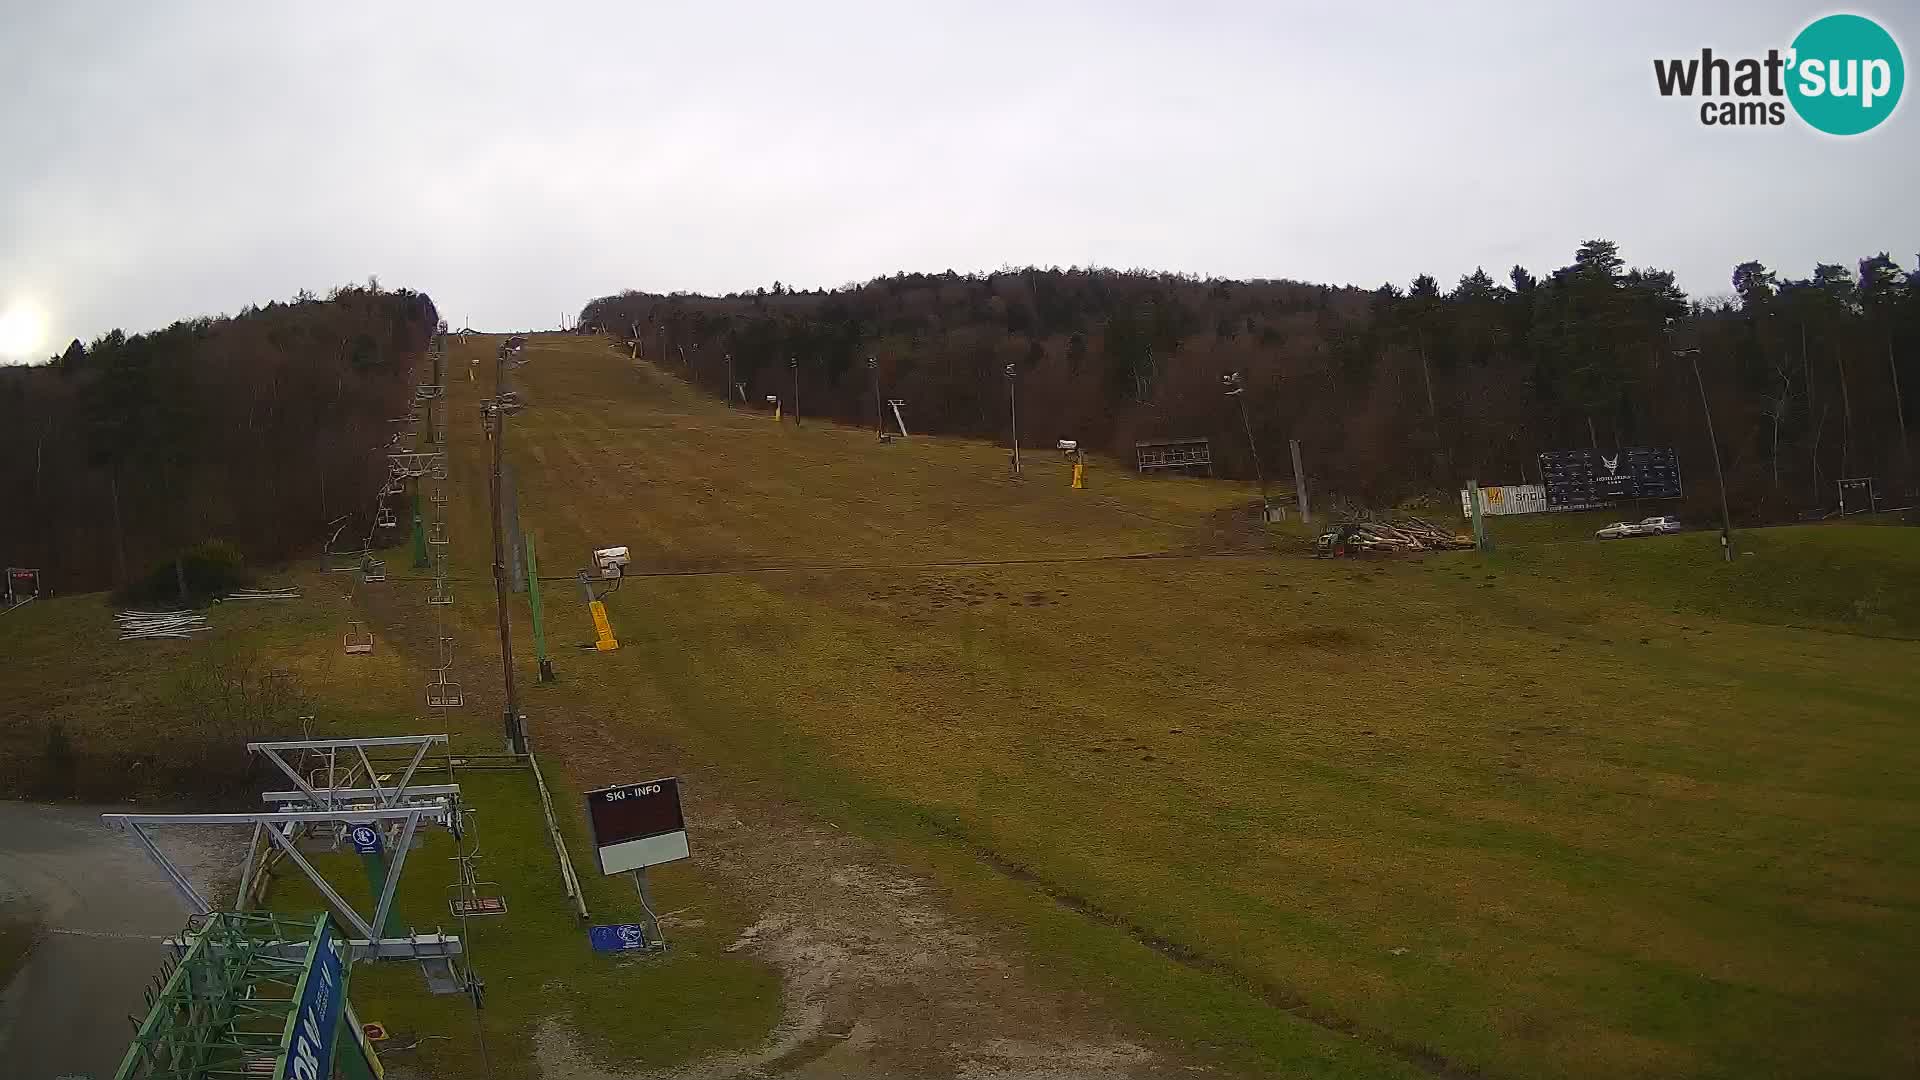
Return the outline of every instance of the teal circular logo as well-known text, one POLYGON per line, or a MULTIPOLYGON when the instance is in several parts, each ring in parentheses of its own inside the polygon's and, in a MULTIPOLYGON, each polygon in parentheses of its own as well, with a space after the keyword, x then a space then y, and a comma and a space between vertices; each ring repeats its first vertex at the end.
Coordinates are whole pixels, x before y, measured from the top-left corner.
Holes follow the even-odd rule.
POLYGON ((1904 65, 1898 45, 1887 31, 1871 19, 1851 14, 1835 14, 1818 19, 1803 29, 1792 43, 1792 63, 1787 90, 1790 103, 1802 119, 1817 130, 1834 135, 1857 135, 1877 127, 1896 109, 1904 84, 1904 65))

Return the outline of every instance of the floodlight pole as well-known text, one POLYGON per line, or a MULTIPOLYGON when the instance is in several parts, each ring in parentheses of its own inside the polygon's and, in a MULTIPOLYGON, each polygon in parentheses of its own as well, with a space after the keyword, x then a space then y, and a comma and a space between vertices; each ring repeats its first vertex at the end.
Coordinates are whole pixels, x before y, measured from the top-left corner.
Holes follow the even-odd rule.
POLYGON ((496 595, 497 627, 499 632, 505 700, 503 723, 508 750, 515 755, 528 754, 526 735, 521 723, 513 660, 507 591, 508 585, 504 551, 505 545, 501 508, 502 496, 502 462, 508 410, 502 400, 506 390, 506 351, 503 347, 496 356, 496 380, 491 408, 493 433, 489 485, 493 572, 496 595))
POLYGON ((1022 475, 1017 419, 1016 366, 1010 362, 1005 369, 1008 387, 1010 415, 1012 454, 1013 476, 1017 478, 1022 475))
POLYGON ((1699 347, 1676 350, 1674 356, 1689 356, 1695 376, 1712 450, 1721 505, 1723 526, 1721 540, 1724 560, 1729 562, 1733 559, 1731 523, 1720 456, 1704 382, 1698 364, 1699 347))
POLYGON ((1244 387, 1241 373, 1236 371, 1224 376, 1223 381, 1231 388, 1226 391, 1227 395, 1237 400, 1259 485, 1263 510, 1263 529, 1271 520, 1272 516, 1268 490, 1244 401, 1244 387))
POLYGON ((878 375, 876 358, 868 357, 867 364, 871 378, 876 420, 876 440, 883 437, 883 416, 885 407, 880 395, 880 385, 878 375))

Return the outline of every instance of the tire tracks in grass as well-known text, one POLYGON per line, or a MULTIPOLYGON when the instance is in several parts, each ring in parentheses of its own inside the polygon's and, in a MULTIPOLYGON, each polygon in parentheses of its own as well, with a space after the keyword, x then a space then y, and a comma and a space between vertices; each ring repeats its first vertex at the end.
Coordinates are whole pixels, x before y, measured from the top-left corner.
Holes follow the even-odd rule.
POLYGON ((1487 1080, 1479 1068, 1454 1061, 1431 1047, 1405 1040, 1308 1001, 1301 993, 1243 970, 1229 962, 1158 933, 1123 914, 1108 909, 1022 864, 978 843, 960 830, 929 821, 926 826, 965 848, 978 862, 1004 877, 1039 892, 1060 907, 1079 916, 1118 929, 1143 946, 1186 968, 1237 982, 1272 1007, 1333 1034, 1359 1040, 1442 1080, 1487 1080))

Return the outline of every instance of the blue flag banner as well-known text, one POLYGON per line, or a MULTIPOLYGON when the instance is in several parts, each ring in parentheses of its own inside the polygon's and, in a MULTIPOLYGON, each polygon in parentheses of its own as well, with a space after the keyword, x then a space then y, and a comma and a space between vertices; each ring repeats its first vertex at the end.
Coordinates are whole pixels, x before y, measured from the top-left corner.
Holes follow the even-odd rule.
POLYGON ((291 1034, 286 1053, 275 1075, 277 1080, 331 1080, 333 1042, 344 1002, 342 961, 331 940, 331 925, 323 922, 315 940, 299 990, 298 1005, 290 1019, 291 1034))

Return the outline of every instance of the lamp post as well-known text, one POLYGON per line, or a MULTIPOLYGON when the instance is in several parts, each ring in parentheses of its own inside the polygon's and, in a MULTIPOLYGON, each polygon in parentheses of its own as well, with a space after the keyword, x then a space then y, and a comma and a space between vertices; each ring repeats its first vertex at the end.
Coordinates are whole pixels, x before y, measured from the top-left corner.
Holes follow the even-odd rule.
POLYGON ((876 439, 881 439, 883 435, 883 410, 884 406, 880 394, 880 387, 877 369, 877 359, 869 356, 867 363, 871 378, 873 398, 875 406, 875 421, 876 439))
POLYGON ((1009 397, 1012 453, 1012 474, 1016 479, 1022 475, 1017 420, 1016 381, 1017 371, 1014 363, 1008 363, 1005 368, 1009 397))
POLYGON ((1714 462, 1722 512, 1722 526, 1721 543, 1724 560, 1730 562, 1732 558, 1731 524, 1722 468, 1711 412, 1702 376, 1698 365, 1699 347, 1674 350, 1673 355, 1677 358, 1684 356, 1690 359, 1701 401, 1714 462))
POLYGON ((1267 485, 1244 402, 1244 381, 1241 373, 1236 371, 1223 375, 1223 384, 1228 387, 1225 394, 1237 400, 1260 488, 1263 511, 1263 528, 1272 518, 1267 485))

